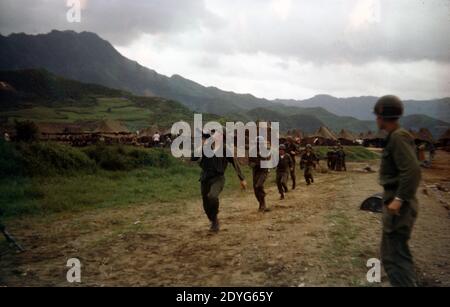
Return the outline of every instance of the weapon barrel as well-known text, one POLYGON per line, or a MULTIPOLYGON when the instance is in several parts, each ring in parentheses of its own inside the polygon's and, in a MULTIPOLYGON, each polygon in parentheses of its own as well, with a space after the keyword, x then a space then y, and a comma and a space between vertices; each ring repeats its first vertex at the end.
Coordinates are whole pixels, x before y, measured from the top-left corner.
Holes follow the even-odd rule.
POLYGON ((15 239, 5 228, 3 225, 0 225, 0 229, 1 231, 5 237, 8 243, 13 244, 20 252, 24 252, 25 251, 24 249, 15 239))

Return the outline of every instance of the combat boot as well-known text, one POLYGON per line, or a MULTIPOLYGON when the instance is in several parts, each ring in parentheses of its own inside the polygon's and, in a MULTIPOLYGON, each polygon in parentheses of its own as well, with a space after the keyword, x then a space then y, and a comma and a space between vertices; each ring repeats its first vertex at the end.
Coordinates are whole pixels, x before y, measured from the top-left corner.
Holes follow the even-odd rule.
POLYGON ((218 233, 220 229, 220 224, 218 218, 216 218, 212 221, 210 231, 216 233, 218 233))

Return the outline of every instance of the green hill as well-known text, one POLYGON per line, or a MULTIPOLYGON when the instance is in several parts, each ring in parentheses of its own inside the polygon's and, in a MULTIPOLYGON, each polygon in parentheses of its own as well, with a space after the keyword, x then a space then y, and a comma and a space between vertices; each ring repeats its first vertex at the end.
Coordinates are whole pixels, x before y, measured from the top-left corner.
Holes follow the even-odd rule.
MULTIPOLYGON (((120 89, 140 96, 161 97, 179 102, 192 111, 219 115, 234 119, 253 119, 254 115, 245 113, 254 109, 270 109, 287 116, 283 118, 282 127, 311 129, 321 122, 334 130, 348 129, 357 132, 375 129, 371 113, 376 97, 357 97, 342 99, 326 95, 320 95, 303 101, 291 100, 270 100, 258 98, 249 94, 240 94, 202 85, 178 75, 165 76, 123 56, 107 41, 100 38, 97 34, 88 32, 77 33, 73 31, 53 31, 47 34, 32 35, 22 34, 0 35, 0 70, 37 69, 44 68, 58 76, 91 84, 100 84, 108 88, 91 86, 90 92, 105 97, 119 97, 130 95, 125 92, 106 93, 107 88, 120 89)), ((442 122, 434 122, 415 114, 422 114, 448 121, 450 99, 424 101, 406 101, 408 115, 412 115, 434 133, 441 131, 442 122)), ((59 103, 62 97, 65 103, 73 99, 79 107, 80 103, 91 104, 95 99, 77 96, 77 91, 73 92, 73 87, 78 85, 72 81, 58 80, 58 86, 44 87, 44 92, 42 104, 59 103)), ((1 105, 11 104, 11 93, 2 98, 1 105)), ((37 90, 41 89, 38 84, 33 83, 37 90)), ((29 97, 22 97, 22 103, 29 97)), ((46 80, 50 85, 52 80, 46 80)), ((410 123, 406 118, 405 122, 410 123)))
MULTIPOLYGON (((38 122, 72 123, 95 122, 109 119, 123 122, 131 131, 146 127, 156 125, 162 128, 169 128, 175 122, 182 120, 191 122, 193 118, 193 112, 178 102, 157 97, 138 97, 124 91, 111 89, 101 86, 83 83, 58 77, 44 70, 25 70, 23 71, 0 71, 0 81, 5 82, 12 87, 7 90, 0 90, 1 104, 0 122, 11 122, 16 119, 21 120, 30 120, 38 122)), ((206 120, 223 120, 218 116, 205 114, 206 120)))

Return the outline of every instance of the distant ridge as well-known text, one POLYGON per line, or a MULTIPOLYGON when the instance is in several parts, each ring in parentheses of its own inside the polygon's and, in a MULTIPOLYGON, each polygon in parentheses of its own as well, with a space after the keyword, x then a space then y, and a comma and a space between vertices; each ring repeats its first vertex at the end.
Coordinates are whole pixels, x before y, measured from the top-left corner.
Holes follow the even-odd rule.
MULTIPOLYGON (((373 128, 372 107, 377 97, 336 98, 329 95, 318 95, 308 100, 270 100, 258 98, 250 94, 238 94, 213 87, 207 87, 178 75, 167 77, 122 56, 109 42, 90 32, 56 31, 47 34, 29 35, 23 33, 0 37, 0 70, 37 69, 45 69, 59 76, 87 83, 99 84, 111 88, 127 91, 136 95, 155 96, 177 101, 195 112, 215 114, 230 117, 236 115, 243 117, 249 117, 246 113, 254 109, 262 108, 268 110, 274 110, 286 116, 302 114, 305 120, 313 121, 312 117, 336 131, 344 128, 353 131, 358 132, 373 128)), ((414 115, 413 119, 421 123, 434 134, 443 132, 450 124, 450 97, 427 101, 407 101, 406 115, 414 115)), ((405 122, 412 125, 413 121, 405 117, 405 122)))

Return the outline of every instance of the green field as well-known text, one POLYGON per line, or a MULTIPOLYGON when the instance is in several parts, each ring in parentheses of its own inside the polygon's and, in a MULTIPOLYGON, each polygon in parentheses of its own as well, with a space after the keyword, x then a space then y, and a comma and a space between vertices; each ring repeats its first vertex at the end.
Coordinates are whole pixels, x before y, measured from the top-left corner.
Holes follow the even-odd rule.
MULTIPOLYGON (((91 147, 79 149, 53 143, 23 144, 17 147, 0 141, 0 155, 2 159, 0 166, 0 207, 4 209, 8 217, 32 214, 46 214, 54 212, 96 209, 113 206, 125 206, 133 204, 172 203, 187 201, 199 197, 199 185, 200 169, 197 163, 172 158, 169 151, 158 149, 139 149, 123 146, 91 147)), ((229 171, 225 193, 230 190, 239 188, 239 183, 236 175, 229 171)), ((248 169, 243 170, 248 173, 248 169)))
MULTIPOLYGON (((345 146, 344 148, 346 155, 346 160, 352 162, 358 162, 371 160, 379 158, 378 154, 365 148, 366 147, 358 146, 345 146)), ((319 154, 321 160, 326 159, 326 155, 328 151, 329 151, 331 147, 321 146, 317 146, 319 147, 314 147, 315 152, 319 154)))
MULTIPOLYGON (((198 178, 199 180, 200 169, 197 163, 173 158, 169 151, 160 149, 144 149, 127 146, 94 146, 80 149, 54 143, 16 144, 0 142, 0 155, 2 159, 0 166, 0 204, 8 216, 18 216, 26 214, 46 214, 54 212, 83 210, 146 203, 180 203, 200 198, 198 178)), ((346 147, 348 161, 362 161, 374 159, 379 156, 362 147, 346 147)), ((239 182, 231 166, 228 172, 225 193, 239 189, 239 182)), ((327 146, 314 149, 325 157, 327 146)), ((244 171, 251 185, 249 166, 243 166, 244 171)))
POLYGON ((183 108, 177 108, 177 105, 173 105, 168 102, 155 102, 148 98, 136 98, 147 102, 139 105, 139 101, 135 101, 125 98, 98 98, 96 103, 92 105, 70 106, 57 106, 53 107, 45 106, 38 106, 22 109, 3 112, 2 117, 7 117, 10 122, 16 120, 29 120, 37 122, 73 123, 78 122, 96 122, 104 120, 113 120, 123 122, 127 127, 133 131, 155 125, 162 127, 169 127, 175 122, 182 120, 189 121, 193 119, 193 115, 188 111, 183 108))

